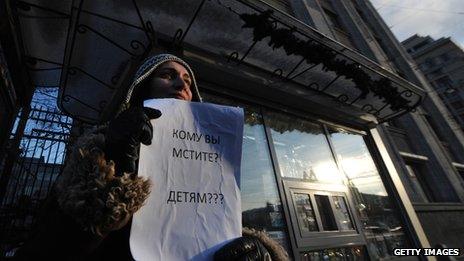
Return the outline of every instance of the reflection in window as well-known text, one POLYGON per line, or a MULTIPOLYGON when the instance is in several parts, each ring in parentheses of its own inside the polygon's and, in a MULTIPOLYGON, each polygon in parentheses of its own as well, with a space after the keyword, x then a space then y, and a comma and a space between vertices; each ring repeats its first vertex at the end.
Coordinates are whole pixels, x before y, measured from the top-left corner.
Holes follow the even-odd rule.
POLYGON ((403 247, 410 245, 407 241, 405 234, 403 225, 398 215, 398 211, 391 201, 385 188, 372 158, 365 144, 362 136, 335 131, 331 131, 331 136, 337 156, 342 167, 348 178, 348 183, 354 199, 358 213, 362 223, 368 244, 369 252, 372 258, 376 260, 381 258, 392 257, 394 248, 403 247))
POLYGON ((317 251, 307 252, 300 253, 301 258, 299 259, 302 261, 323 261, 327 260, 334 261, 348 261, 346 260, 355 261, 360 261, 367 260, 363 246, 355 246, 353 247, 345 248, 325 249, 317 251))
POLYGON ((261 114, 257 108, 242 104, 238 104, 226 98, 203 94, 203 97, 206 101, 215 103, 243 107, 245 112, 245 120, 243 136, 240 187, 241 191, 242 211, 242 224, 247 227, 266 230, 269 235, 289 250, 287 231, 281 201, 278 193, 276 180, 270 157, 261 114))
POLYGON ((282 205, 278 194, 277 185, 270 158, 267 141, 262 123, 261 115, 258 112, 247 109, 246 114, 246 121, 244 127, 244 132, 242 149, 241 182, 242 206, 242 221, 244 226, 251 227, 255 227, 267 230, 270 235, 285 246, 287 245, 286 226, 282 209, 282 205))
POLYGON ((321 220, 322 226, 324 231, 334 231, 338 230, 333 211, 329 200, 329 196, 323 195, 317 195, 316 193, 315 198, 316 202, 319 213, 321 220))
POLYGON ((325 136, 320 126, 305 120, 299 119, 278 113, 269 113, 267 122, 270 128, 279 165, 282 177, 294 178, 310 182, 333 183, 343 183, 342 176, 341 176, 334 161, 325 136))
POLYGON ((354 229, 351 221, 346 202, 344 197, 340 196, 334 196, 332 197, 334 204, 334 213, 335 217, 338 221, 340 226, 339 230, 344 231, 348 230, 352 230, 354 229))
POLYGON ((299 225, 300 230, 302 233, 307 232, 311 232, 318 231, 318 228, 311 202, 309 194, 301 193, 294 193, 293 195, 297 213, 297 217, 299 225))

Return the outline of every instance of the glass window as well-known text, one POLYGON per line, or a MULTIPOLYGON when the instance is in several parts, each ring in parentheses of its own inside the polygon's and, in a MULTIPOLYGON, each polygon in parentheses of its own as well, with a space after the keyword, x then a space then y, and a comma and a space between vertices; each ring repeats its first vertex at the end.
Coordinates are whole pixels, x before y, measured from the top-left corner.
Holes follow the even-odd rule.
POLYGON ((398 211, 391 201, 371 156, 365 144, 362 136, 358 135, 331 130, 331 136, 335 149, 336 154, 342 167, 348 178, 348 185, 351 191, 356 205, 355 207, 361 220, 368 245, 369 252, 373 260, 393 257, 393 248, 406 247, 410 245, 407 241, 402 222, 399 217, 398 211))
POLYGON ((455 101, 450 103, 453 108, 457 110, 463 109, 464 107, 464 103, 462 101, 458 100, 459 101, 455 101))
POLYGON ((449 59, 450 61, 450 55, 448 53, 444 53, 440 55, 440 59, 444 62, 448 61, 449 59))
POLYGON ((304 181, 322 183, 343 183, 343 177, 340 173, 336 165, 321 126, 301 119, 278 113, 267 113, 267 123, 270 127, 281 175, 284 177, 298 179, 304 181))
POLYGON ((453 87, 453 83, 451 79, 447 76, 444 76, 436 80, 435 81, 435 85, 438 87, 442 88, 446 88, 453 87))
POLYGON ((428 65, 430 67, 434 67, 436 65, 435 60, 434 58, 426 58, 425 61, 428 65))
POLYGON ((333 211, 330 203, 329 196, 325 195, 317 195, 316 193, 315 198, 321 220, 322 226, 324 231, 334 231, 338 230, 333 211))
POLYGON ((414 50, 416 51, 430 43, 429 41, 423 41, 419 43, 414 46, 413 47, 414 50))
POLYGON ((405 165, 407 170, 409 179, 411 184, 412 191, 408 194, 414 193, 414 195, 410 195, 410 199, 416 199, 415 202, 424 202, 431 201, 431 202, 435 201, 433 195, 432 191, 430 187, 421 170, 424 167, 421 164, 405 162, 407 163, 405 165))
POLYGON ((252 228, 263 229, 273 238, 289 250, 289 245, 286 224, 278 191, 276 179, 270 156, 268 145, 261 115, 258 108, 247 105, 234 102, 228 99, 203 93, 202 95, 205 101, 221 104, 237 106, 244 108, 245 112, 245 120, 243 136, 241 171, 241 178, 242 220, 243 226, 252 228))
POLYGON ((267 141, 262 123, 261 115, 258 112, 247 109, 246 114, 246 121, 244 127, 244 133, 242 149, 241 182, 242 208, 242 218, 243 226, 265 229, 270 235, 284 246, 288 246, 286 224, 284 218, 281 201, 278 192, 276 180, 269 153, 267 141))
POLYGON ((436 120, 429 115, 428 114, 424 114, 424 118, 430 126, 431 127, 431 131, 437 136, 440 141, 446 141, 447 139, 447 138, 443 133, 439 127, 441 125, 437 124, 436 120))
POLYGON ((464 181, 464 169, 460 168, 457 169, 459 174, 464 181))
POLYGON ((342 29, 343 27, 339 20, 338 15, 331 11, 325 8, 323 8, 323 10, 326 15, 327 16, 329 25, 333 28, 335 28, 342 29))
POLYGON ((414 146, 411 146, 410 140, 406 132, 402 130, 398 130, 398 128, 395 129, 390 127, 389 126, 388 130, 392 138, 397 147, 398 147, 399 151, 404 152, 414 153, 415 151, 413 147, 414 146))
POLYGON ((368 260, 366 257, 364 248, 361 246, 355 246, 353 247, 345 248, 325 249, 317 251, 306 252, 300 253, 300 261, 324 261, 328 260, 333 261, 344 261, 348 260, 353 261, 359 261, 368 260))
POLYGON ((301 234, 303 235, 306 232, 313 232, 319 230, 317 224, 313 208, 311 202, 310 195, 305 193, 294 193, 293 196, 296 207, 297 217, 301 234))
POLYGON ((329 26, 335 29, 334 33, 335 35, 336 40, 340 41, 343 44, 353 49, 355 49, 355 47, 348 32, 346 31, 344 26, 341 23, 337 14, 325 8, 323 8, 323 10, 326 15, 329 26))
POLYGON ((427 77, 430 79, 432 79, 439 76, 439 75, 443 74, 443 72, 442 68, 439 68, 427 74, 427 77))
MULTIPOLYGON (((344 192, 336 191, 322 191, 300 188, 290 192, 293 199, 294 209, 300 232, 301 237, 321 236, 314 234, 306 234, 309 232, 314 232, 318 233, 322 231, 328 231, 337 232, 350 231, 357 234, 357 231, 355 231, 349 211, 349 207, 344 192)), ((295 183, 291 184, 286 184, 289 182, 283 182, 288 186, 295 186, 295 183)))
POLYGON ((293 13, 289 0, 265 0, 266 3, 279 10, 288 14, 293 15, 293 13))
POLYGON ((335 217, 338 221, 340 226, 339 230, 344 231, 350 230, 354 230, 350 217, 347 205, 344 197, 340 196, 334 196, 332 197, 334 204, 334 211, 335 217))
POLYGON ((419 67, 420 69, 425 71, 426 70, 431 66, 427 63, 425 62, 420 64, 419 63, 419 67))

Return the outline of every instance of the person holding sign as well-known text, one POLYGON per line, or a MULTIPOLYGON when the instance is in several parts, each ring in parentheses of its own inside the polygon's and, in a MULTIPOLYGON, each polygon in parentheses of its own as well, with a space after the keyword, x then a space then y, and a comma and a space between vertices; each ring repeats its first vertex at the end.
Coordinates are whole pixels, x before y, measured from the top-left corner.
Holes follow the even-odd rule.
MULTIPOLYGON (((146 59, 139 68, 123 102, 120 113, 107 124, 83 135, 79 138, 67 159, 63 173, 57 181, 45 206, 37 233, 17 251, 15 258, 21 260, 133 260, 129 247, 130 221, 134 213, 140 209, 150 193, 150 181, 137 176, 137 163, 141 143, 147 145, 151 144, 153 138, 153 127, 149 121, 163 116, 157 109, 143 107, 143 101, 155 98, 171 98, 188 101, 202 102, 193 72, 186 62, 172 54, 159 54, 146 59)), ((285 250, 263 232, 243 228, 243 236, 232 241, 215 253, 215 260, 287 260, 288 256, 285 250)))

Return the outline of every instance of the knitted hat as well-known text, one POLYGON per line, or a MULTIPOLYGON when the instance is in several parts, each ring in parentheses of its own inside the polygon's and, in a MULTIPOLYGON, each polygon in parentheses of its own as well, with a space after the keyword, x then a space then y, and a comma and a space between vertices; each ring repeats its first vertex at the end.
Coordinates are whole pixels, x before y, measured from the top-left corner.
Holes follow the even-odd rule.
POLYGON ((178 57, 171 54, 159 54, 150 57, 146 59, 138 69, 135 75, 132 83, 128 90, 126 97, 124 100, 124 105, 128 105, 131 98, 133 92, 137 86, 147 78, 161 65, 166 62, 172 61, 180 64, 184 66, 189 74, 192 81, 191 86, 192 97, 192 101, 197 101, 202 102, 202 99, 199 93, 193 71, 187 63, 178 57))

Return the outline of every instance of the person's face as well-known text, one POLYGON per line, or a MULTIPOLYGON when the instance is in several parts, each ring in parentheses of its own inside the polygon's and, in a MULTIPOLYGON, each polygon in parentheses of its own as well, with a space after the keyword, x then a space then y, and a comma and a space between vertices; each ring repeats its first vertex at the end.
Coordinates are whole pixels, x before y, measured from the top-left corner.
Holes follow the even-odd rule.
POLYGON ((192 101, 192 93, 190 88, 192 84, 192 80, 186 68, 177 62, 170 61, 162 64, 153 72, 142 88, 141 93, 142 91, 143 101, 151 98, 174 98, 188 101, 192 101))

